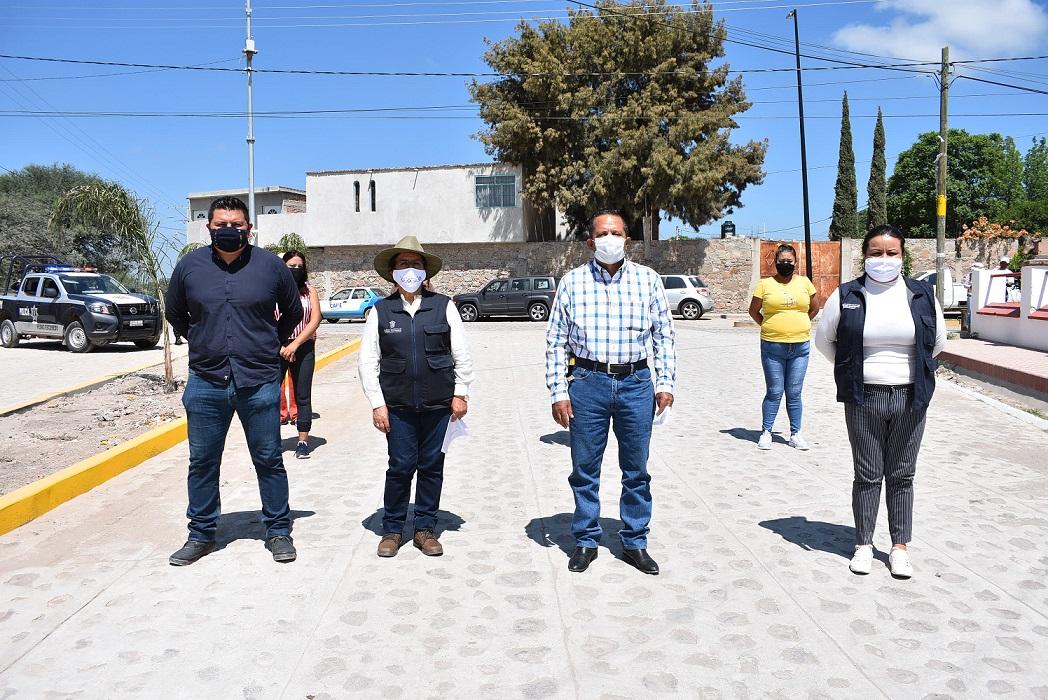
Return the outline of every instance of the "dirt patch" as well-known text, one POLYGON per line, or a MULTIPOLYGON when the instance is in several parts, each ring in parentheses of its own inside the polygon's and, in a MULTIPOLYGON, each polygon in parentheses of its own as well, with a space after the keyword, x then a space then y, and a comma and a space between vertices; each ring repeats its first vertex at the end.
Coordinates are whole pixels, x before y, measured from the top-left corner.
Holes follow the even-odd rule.
MULTIPOLYGON (((17 414, 0 417, 0 496, 56 472, 70 465, 127 441, 184 414, 181 398, 187 374, 187 366, 175 366, 177 391, 164 393, 162 365, 121 377, 88 391, 69 396, 58 397, 17 414)), ((351 340, 345 336, 321 337, 317 341, 317 354, 332 350, 351 340)))

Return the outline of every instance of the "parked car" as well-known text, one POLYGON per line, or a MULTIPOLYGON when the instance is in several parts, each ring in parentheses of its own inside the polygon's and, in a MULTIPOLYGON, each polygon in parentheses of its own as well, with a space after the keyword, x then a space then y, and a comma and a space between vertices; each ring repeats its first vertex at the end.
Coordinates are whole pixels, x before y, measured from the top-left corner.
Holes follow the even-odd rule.
POLYGON ((696 320, 701 318, 703 314, 713 309, 712 297, 708 288, 698 276, 679 274, 661 275, 665 287, 667 299, 672 312, 677 313, 687 320, 696 320))
POLYGON ((72 352, 85 353, 112 342, 132 342, 141 349, 153 348, 159 343, 161 328, 157 298, 130 292, 110 276, 97 273, 96 268, 71 266, 52 256, 12 256, 3 258, 0 266, 6 265, 3 293, 0 297, 0 344, 8 348, 16 347, 22 338, 47 338, 59 340, 72 352))
POLYGON ((506 316, 527 317, 534 321, 545 321, 548 317, 556 292, 556 280, 550 276, 533 276, 527 277, 501 278, 490 281, 478 292, 455 295, 453 299, 463 321, 470 322, 482 317, 493 316, 506 316))
MULTIPOLYGON (((957 311, 967 307, 967 289, 953 279, 951 270, 948 266, 945 270, 944 300, 943 311, 957 311)), ((934 290, 937 282, 937 274, 935 270, 927 270, 914 275, 915 279, 927 282, 934 290)))
POLYGON ((343 319, 364 319, 376 303, 389 295, 381 289, 366 287, 340 289, 325 300, 321 300, 321 317, 329 323, 336 323, 343 319))

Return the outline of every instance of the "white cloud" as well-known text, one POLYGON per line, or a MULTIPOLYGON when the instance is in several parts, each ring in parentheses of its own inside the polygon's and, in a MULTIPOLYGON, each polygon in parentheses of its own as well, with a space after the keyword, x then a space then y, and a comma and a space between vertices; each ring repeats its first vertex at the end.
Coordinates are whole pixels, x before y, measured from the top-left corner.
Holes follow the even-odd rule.
POLYGON ((851 24, 837 31, 833 37, 837 45, 851 50, 916 60, 939 60, 942 46, 950 45, 952 59, 1019 55, 1040 45, 1048 28, 1048 14, 1044 8, 1031 0, 883 0, 876 5, 878 10, 896 14, 887 25, 851 24))

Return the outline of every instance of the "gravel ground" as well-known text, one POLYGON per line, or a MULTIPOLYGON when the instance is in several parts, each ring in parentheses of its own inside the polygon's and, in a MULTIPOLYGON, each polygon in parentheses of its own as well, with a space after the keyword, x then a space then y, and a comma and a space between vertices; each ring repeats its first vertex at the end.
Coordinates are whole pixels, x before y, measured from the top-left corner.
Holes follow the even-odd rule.
MULTIPOLYGON (((162 364, 115 379, 90 391, 56 398, 20 413, 0 417, 0 496, 54 473, 67 466, 120 444, 184 414, 181 398, 187 374, 185 359, 175 362, 175 376, 178 388, 174 393, 164 393, 162 364)), ((330 351, 351 340, 350 335, 322 335, 318 340, 318 353, 330 351)))

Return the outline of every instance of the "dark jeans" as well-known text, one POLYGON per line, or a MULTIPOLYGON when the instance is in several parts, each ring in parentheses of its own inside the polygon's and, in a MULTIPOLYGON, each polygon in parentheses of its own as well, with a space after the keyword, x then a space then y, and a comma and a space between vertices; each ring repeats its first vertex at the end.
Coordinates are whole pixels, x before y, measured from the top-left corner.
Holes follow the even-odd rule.
POLYGON ((315 369, 315 340, 310 340, 303 343, 295 353, 295 359, 291 364, 281 359, 281 378, 290 370, 294 388, 295 400, 298 414, 296 427, 299 432, 310 432, 312 423, 311 395, 313 376, 315 369))
POLYGON ((233 413, 237 414, 244 429, 248 447, 257 475, 262 505, 262 520, 267 530, 267 537, 290 534, 290 517, 288 481, 282 458, 279 422, 279 381, 239 390, 232 381, 228 386, 216 385, 191 372, 182 399, 187 414, 190 457, 188 480, 188 498, 189 540, 214 541, 221 509, 219 485, 222 456, 233 413))
POLYGON ((441 450, 451 414, 450 407, 432 411, 417 411, 389 408, 390 431, 387 435, 389 460, 385 479, 383 533, 402 533, 405 525, 412 478, 417 473, 414 514, 414 530, 434 529, 441 496, 445 455, 441 450))
POLYGON ((621 485, 619 508, 623 528, 619 533, 624 549, 646 549, 652 508, 650 481, 647 466, 655 402, 650 370, 645 368, 626 376, 610 375, 576 366, 572 372, 569 390, 573 416, 569 424, 572 465, 572 473, 569 479, 576 504, 571 528, 579 547, 596 548, 601 539, 599 488, 602 462, 611 424, 617 437, 621 485))

